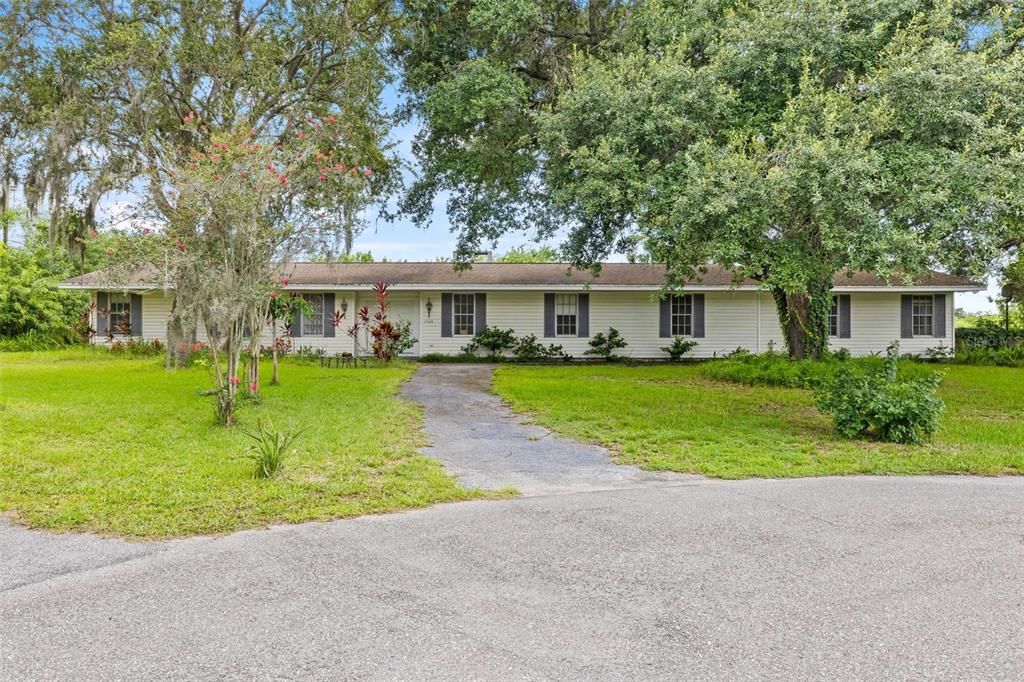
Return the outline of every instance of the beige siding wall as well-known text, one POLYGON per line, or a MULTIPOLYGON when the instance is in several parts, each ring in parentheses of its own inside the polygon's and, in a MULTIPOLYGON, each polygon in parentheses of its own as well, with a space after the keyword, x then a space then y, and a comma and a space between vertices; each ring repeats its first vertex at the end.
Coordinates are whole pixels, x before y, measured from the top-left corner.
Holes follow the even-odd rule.
POLYGON ((918 354, 941 345, 950 348, 954 346, 954 294, 946 293, 945 301, 946 334, 942 337, 917 337, 910 339, 901 339, 900 310, 901 297, 899 293, 886 292, 874 293, 870 292, 864 293, 851 293, 851 337, 847 339, 832 338, 831 343, 832 348, 847 348, 855 355, 865 355, 875 352, 884 352, 885 348, 894 340, 899 340, 901 352, 918 354))
MULTIPOLYGON (((590 296, 590 333, 606 332, 610 326, 618 329, 629 344, 621 353, 634 357, 665 357, 661 349, 671 341, 659 337, 659 304, 654 294, 647 292, 591 291, 590 296)), ((758 297, 753 291, 705 292, 705 338, 697 339, 698 345, 692 352, 693 357, 711 357, 735 350, 739 345, 752 350, 758 348, 758 297)), ((588 347, 586 338, 573 337, 543 338, 544 291, 494 292, 487 292, 487 321, 489 325, 515 329, 518 335, 535 334, 541 342, 561 344, 567 353, 580 357, 588 347)), ((422 353, 458 353, 470 337, 441 338, 440 305, 442 290, 422 293, 422 353), (428 298, 434 303, 431 319, 427 319, 425 303, 428 298)), ((766 340, 761 343, 761 350, 768 349, 766 340)))
MULTIPOLYGON (((772 348, 781 352, 784 346, 773 299, 769 294, 746 291, 705 292, 705 336, 691 354, 696 357, 713 357, 743 347, 759 353, 772 348)), ((846 347, 856 356, 880 352, 894 339, 899 339, 903 352, 918 353, 940 345, 952 347, 954 342, 954 295, 946 293, 946 335, 941 338, 932 337, 900 339, 900 294, 892 292, 856 292, 851 294, 851 339, 831 339, 832 348, 846 347)), ((629 344, 622 353, 635 357, 664 357, 660 348, 669 341, 659 337, 658 300, 649 292, 611 291, 591 291, 590 296, 590 334, 616 327, 629 344)), ((560 343, 569 354, 580 357, 587 348, 587 339, 575 337, 544 339, 543 334, 544 291, 487 292, 487 320, 489 325, 514 329, 518 335, 535 334, 542 343, 560 343)), ((393 318, 411 320, 419 343, 409 354, 443 353, 456 354, 469 341, 469 337, 441 337, 441 290, 417 292, 396 291, 392 294, 393 318), (428 300, 433 305, 428 317, 428 300)), ((374 308, 373 293, 339 290, 335 292, 335 309, 341 310, 343 301, 348 304, 345 319, 332 338, 304 336, 294 339, 294 345, 323 348, 330 353, 353 351, 353 341, 346 333, 362 304, 374 308)), ((171 299, 160 292, 143 294, 143 338, 164 340, 171 299)), ((272 337, 268 329, 263 335, 266 344, 272 337)), ((96 343, 106 343, 105 337, 97 334, 96 343)), ((205 334, 200 324, 199 339, 205 341, 205 334)), ((360 346, 366 345, 365 335, 360 333, 360 346)))
MULTIPOLYGON (((943 346, 952 348, 954 344, 954 293, 948 292, 945 297, 946 334, 941 337, 917 337, 910 339, 900 338, 901 328, 900 314, 901 294, 892 292, 853 292, 850 299, 851 338, 830 338, 831 349, 848 348, 853 355, 868 355, 874 352, 882 353, 893 340, 899 340, 902 353, 920 354, 928 349, 943 346)), ((767 350, 769 341, 773 342, 775 350, 784 350, 784 342, 773 299, 770 294, 761 293, 761 351, 767 350)))
MULTIPOLYGON (((356 298, 355 291, 336 291, 335 296, 335 309, 340 310, 343 299, 348 301, 349 307, 342 325, 335 329, 335 338, 302 336, 293 340, 293 347, 308 346, 324 349, 331 353, 340 352, 352 352, 354 340, 345 333, 354 317, 356 308, 353 304, 356 298)), ((166 325, 171 309, 171 296, 160 292, 143 293, 142 328, 142 338, 146 340, 155 339, 166 341, 166 325)), ((197 340, 204 342, 208 341, 203 325, 199 323, 197 330, 197 340)), ((263 343, 269 344, 274 336, 268 327, 262 334, 263 343)), ((97 334, 93 343, 106 344, 108 339, 102 334, 97 334)), ((98 328, 98 316, 94 313, 93 322, 94 328, 98 328)), ((92 293, 92 302, 96 300, 95 293, 92 293)), ((334 313, 328 310, 328 319, 334 313)))

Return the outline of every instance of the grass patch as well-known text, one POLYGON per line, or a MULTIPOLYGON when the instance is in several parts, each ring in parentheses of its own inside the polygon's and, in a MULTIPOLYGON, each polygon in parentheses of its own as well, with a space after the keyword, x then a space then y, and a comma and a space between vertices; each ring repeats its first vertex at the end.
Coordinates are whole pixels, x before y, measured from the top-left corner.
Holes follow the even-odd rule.
POLYGON ((948 366, 939 394, 947 404, 936 437, 924 446, 907 446, 842 438, 833 431, 830 420, 815 409, 808 390, 773 386, 751 386, 721 382, 704 376, 704 365, 527 367, 503 365, 496 370, 494 391, 519 411, 532 414, 536 422, 563 434, 612 447, 621 463, 635 464, 647 469, 697 473, 722 478, 817 476, 855 474, 1024 474, 1024 370, 995 367, 948 366))
MULTIPOLYGON (((252 462, 238 457, 250 443, 242 431, 215 425, 212 398, 197 397, 197 390, 211 387, 207 369, 164 372, 159 359, 122 359, 102 350, 75 348, 56 352, 0 354, 0 511, 31 527, 141 538, 160 538, 223 533, 273 524, 332 519, 481 497, 482 492, 460 488, 437 461, 419 455, 416 448, 423 444, 419 407, 395 396, 415 366, 403 362, 387 368, 325 369, 313 364, 285 362, 280 387, 264 385, 262 405, 244 405, 239 412, 240 424, 254 426, 261 417, 270 417, 278 427, 303 431, 283 475, 271 481, 255 479, 252 462)), ((264 378, 271 376, 269 364, 262 368, 264 378)))

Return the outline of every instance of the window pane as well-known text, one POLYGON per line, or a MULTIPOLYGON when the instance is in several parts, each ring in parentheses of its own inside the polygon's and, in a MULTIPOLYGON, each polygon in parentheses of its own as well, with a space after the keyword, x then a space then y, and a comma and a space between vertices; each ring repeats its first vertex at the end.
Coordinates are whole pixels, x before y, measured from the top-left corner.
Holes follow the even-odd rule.
POLYGON ((577 306, 578 298, 576 294, 557 294, 555 297, 555 309, 556 335, 576 336, 577 332, 577 306))
POLYGON ((302 319, 302 332, 304 336, 323 336, 324 332, 324 296, 321 294, 307 294, 303 297, 312 310, 312 314, 304 315, 302 319))
POLYGON ((933 335, 933 296, 914 296, 912 300, 912 312, 913 334, 916 336, 929 336, 933 335))
POLYGON ((692 335, 693 331, 693 304, 691 295, 671 296, 671 334, 674 336, 685 336, 692 335))
POLYGON ((839 336, 839 311, 838 296, 832 296, 832 304, 829 313, 829 332, 830 336, 839 336))
POLYGON ((453 294, 453 331, 454 335, 474 335, 474 330, 475 313, 474 306, 474 294, 453 294))
MULTIPOLYGON (((125 294, 109 293, 108 306, 109 314, 108 321, 109 329, 116 334, 124 334, 128 328, 125 326, 130 324, 131 317, 130 308, 130 295, 125 294)), ((104 333, 108 330, 104 329, 99 331, 104 333)))

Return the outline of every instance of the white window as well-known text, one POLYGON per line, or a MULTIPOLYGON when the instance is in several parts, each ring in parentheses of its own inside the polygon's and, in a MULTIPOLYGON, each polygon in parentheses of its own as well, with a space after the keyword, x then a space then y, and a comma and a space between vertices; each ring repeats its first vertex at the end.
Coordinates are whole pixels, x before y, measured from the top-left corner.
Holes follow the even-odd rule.
MULTIPOLYGON (((131 298, 129 294, 119 293, 111 293, 109 296, 108 308, 109 312, 108 324, 111 331, 115 334, 126 334, 130 331, 131 319, 131 298)), ((108 330, 98 330, 105 333, 108 330)))
POLYGON ((471 336, 474 334, 475 312, 474 304, 475 300, 475 294, 453 294, 453 334, 457 336, 471 336))
POLYGON ((324 294, 305 294, 304 299, 311 311, 307 314, 304 312, 302 316, 302 336, 324 336, 324 294))
POLYGON ((828 315, 829 335, 833 337, 839 337, 839 296, 832 296, 832 303, 828 315))
POLYGON ((692 295, 672 295, 671 300, 671 336, 692 336, 693 332, 693 302, 692 295))
POLYGON ((556 336, 577 336, 578 305, 578 296, 575 294, 555 294, 555 310, 556 336))
POLYGON ((934 308, 934 300, 932 296, 914 296, 912 302, 912 312, 913 336, 933 336, 934 308))

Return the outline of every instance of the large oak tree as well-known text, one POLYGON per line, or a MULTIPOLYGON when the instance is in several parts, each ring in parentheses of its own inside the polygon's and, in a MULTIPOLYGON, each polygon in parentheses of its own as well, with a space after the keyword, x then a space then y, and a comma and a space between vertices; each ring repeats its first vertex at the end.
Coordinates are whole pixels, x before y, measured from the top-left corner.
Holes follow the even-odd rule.
POLYGON ((578 265, 592 265, 616 250, 667 262, 674 286, 713 262, 760 281, 775 297, 790 355, 816 358, 827 346, 827 314, 835 274, 859 268, 900 279, 937 264, 974 275, 984 272, 1022 220, 1024 67, 1011 29, 1019 19, 1014 3, 726 0, 650 1, 634 6, 599 6, 597 31, 588 31, 588 6, 520 0, 499 5, 467 2, 425 20, 441 27, 411 35, 405 57, 409 74, 429 70, 430 77, 407 80, 426 125, 418 147, 425 172, 410 202, 439 189, 454 193, 449 212, 469 254, 483 241, 530 220, 548 230, 569 227, 564 251, 578 265), (471 30, 457 36, 446 30, 449 13, 463 13, 471 30))

